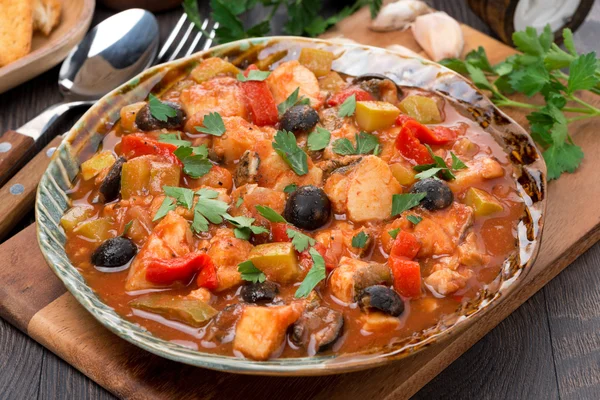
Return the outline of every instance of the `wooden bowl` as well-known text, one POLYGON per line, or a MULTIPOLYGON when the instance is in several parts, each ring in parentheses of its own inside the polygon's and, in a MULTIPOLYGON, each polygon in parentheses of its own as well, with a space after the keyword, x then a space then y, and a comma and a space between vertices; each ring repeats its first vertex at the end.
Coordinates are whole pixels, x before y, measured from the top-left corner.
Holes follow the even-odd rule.
POLYGON ((438 64, 421 59, 409 58, 380 48, 335 43, 331 41, 290 37, 274 37, 259 39, 247 39, 222 45, 187 58, 158 66, 145 71, 128 83, 115 90, 96 103, 71 130, 68 136, 58 148, 38 187, 36 203, 36 213, 39 245, 49 265, 77 300, 102 324, 124 339, 146 350, 166 358, 196 366, 237 373, 273 375, 322 375, 353 371, 379 366, 410 355, 433 343, 450 337, 471 324, 476 323, 480 316, 517 290, 520 282, 530 269, 539 249, 546 201, 546 169, 543 159, 528 134, 515 122, 499 110, 472 84, 456 73, 438 64), (436 92, 450 102, 464 116, 478 123, 506 152, 513 165, 513 174, 518 192, 524 200, 525 208, 517 228, 517 248, 505 261, 500 272, 493 282, 482 288, 475 298, 462 304, 455 313, 444 317, 437 324, 392 345, 349 354, 279 359, 257 361, 200 352, 156 337, 138 324, 130 322, 101 301, 70 262, 64 248, 66 237, 58 221, 71 203, 67 195, 79 170, 80 155, 95 153, 103 138, 101 127, 118 119, 120 107, 142 100, 174 69, 192 69, 201 59, 212 56, 234 56, 256 44, 275 45, 278 50, 291 49, 282 61, 298 58, 298 46, 318 47, 341 54, 333 63, 333 69, 354 76, 369 72, 384 74, 401 86, 419 87, 436 92))
POLYGON ((48 70, 61 62, 76 45, 82 40, 90 25, 95 7, 95 0, 63 0, 62 7, 61 21, 54 31, 47 37, 38 32, 33 35, 31 50, 29 54, 5 66, 0 68, 0 94, 48 70))

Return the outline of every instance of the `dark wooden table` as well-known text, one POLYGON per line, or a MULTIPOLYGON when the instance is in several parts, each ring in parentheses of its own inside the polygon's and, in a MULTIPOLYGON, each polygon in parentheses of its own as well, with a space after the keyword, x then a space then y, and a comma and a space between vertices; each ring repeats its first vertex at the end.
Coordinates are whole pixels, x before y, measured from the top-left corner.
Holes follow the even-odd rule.
MULTIPOLYGON (((600 243, 587 252, 420 391, 415 397, 419 399, 441 399, 445 398, 468 399, 600 399, 600 243)), ((0 318, 0 399, 114 399, 112 395, 69 365, 0 318)), ((55 67, 44 74, 0 96, 0 127, 2 131, 20 126, 50 105, 61 100, 56 85, 59 67, 55 67)), ((596 2, 591 14, 574 37, 580 51, 600 51, 600 2, 596 2)), ((429 3, 487 34, 490 30, 471 12, 463 1, 434 0, 429 3)), ((180 14, 179 9, 157 15, 161 25, 161 37, 166 37, 180 14)), ((111 15, 112 11, 98 7, 93 25, 111 15)), ((60 132, 67 130, 78 117, 76 113, 58 127, 60 132)), ((280 29, 281 10, 274 20, 275 29, 280 29)), ((19 229, 33 220, 30 215, 25 217, 19 229)), ((327 1, 327 9, 335 8, 334 1, 327 1)))

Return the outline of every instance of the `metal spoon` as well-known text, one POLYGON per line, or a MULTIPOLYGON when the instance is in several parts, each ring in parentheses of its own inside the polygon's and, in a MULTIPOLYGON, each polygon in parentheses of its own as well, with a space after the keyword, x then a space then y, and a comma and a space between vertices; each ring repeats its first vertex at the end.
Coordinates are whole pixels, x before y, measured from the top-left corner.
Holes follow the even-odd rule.
POLYGON ((7 131, 0 138, 0 185, 4 184, 27 159, 31 151, 40 138, 44 136, 51 126, 70 110, 76 107, 89 106, 113 89, 126 82, 151 65, 156 56, 159 42, 159 32, 157 20, 152 13, 139 9, 131 9, 114 15, 99 24, 90 31, 79 45, 72 50, 61 66, 58 83, 60 91, 65 100, 50 107, 15 131, 7 131))

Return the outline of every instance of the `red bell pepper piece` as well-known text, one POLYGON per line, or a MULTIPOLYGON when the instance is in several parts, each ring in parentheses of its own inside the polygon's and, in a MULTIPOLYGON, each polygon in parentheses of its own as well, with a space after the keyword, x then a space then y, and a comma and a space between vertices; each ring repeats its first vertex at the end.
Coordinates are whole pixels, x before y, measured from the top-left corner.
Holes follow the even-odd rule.
POLYGON ((415 119, 405 114, 399 114, 395 122, 396 126, 401 127, 407 122, 410 121, 416 121, 415 119))
POLYGON ((123 137, 121 141, 121 154, 129 159, 145 155, 158 155, 164 157, 173 163, 181 165, 180 160, 172 153, 177 149, 176 145, 168 143, 163 143, 153 139, 143 134, 131 134, 123 137))
POLYGON ((330 106, 336 106, 342 104, 346 99, 354 94, 357 101, 370 101, 376 99, 368 92, 355 86, 348 88, 344 89, 330 97, 326 103, 330 106))
MULTIPOLYGON (((329 272, 336 268, 337 264, 328 254, 327 249, 322 243, 318 242, 313 246, 323 258, 325 263, 326 271, 329 272)), ((299 254, 299 262, 304 270, 308 271, 314 264, 308 248, 299 254)))
MULTIPOLYGON (((277 123, 279 119, 278 111, 274 98, 265 81, 248 81, 239 83, 245 95, 247 104, 251 112, 253 123, 258 126, 273 125, 277 123)), ((249 71, 259 69, 253 64, 248 67, 244 73, 245 76, 248 76, 249 71)))
POLYGON ((411 298, 419 297, 421 293, 421 276, 419 263, 413 260, 416 256, 421 246, 414 235, 404 231, 399 231, 393 244, 388 260, 388 264, 392 272, 394 279, 394 289, 403 296, 411 298))
POLYGON ((418 262, 401 257, 390 256, 388 262, 394 278, 393 285, 395 290, 404 297, 413 298, 418 298, 421 294, 421 275, 420 266, 418 262))
POLYGON ((184 281, 189 279, 197 272, 201 270, 208 265, 212 265, 212 261, 208 255, 204 253, 193 252, 184 256, 171 259, 152 259, 148 261, 148 265, 146 271, 146 279, 151 282, 157 284, 170 284, 176 281, 184 281))
POLYGON ((392 245, 390 256, 402 257, 406 257, 408 259, 414 259, 420 249, 420 245, 416 238, 413 234, 403 231, 399 231, 392 245))
POLYGON ((271 234, 273 242, 291 242, 291 240, 287 234, 287 229, 294 229, 285 223, 271 222, 271 234))
POLYGON ((416 132, 424 126, 414 120, 408 120, 403 124, 399 134, 396 138, 395 145, 396 147, 405 158, 413 160, 418 164, 426 164, 433 163, 433 160, 427 149, 419 140, 416 135, 416 132))
POLYGON ((207 289, 212 290, 216 289, 218 285, 218 280, 215 265, 209 257, 206 265, 202 269, 198 275, 197 280, 197 284, 199 287, 203 287, 207 289))
POLYGON ((463 127, 451 128, 443 126, 438 126, 428 127, 420 123, 410 116, 404 114, 400 114, 395 121, 396 126, 403 127, 408 121, 415 137, 422 143, 433 145, 443 145, 455 140, 458 135, 458 131, 463 130, 463 127))

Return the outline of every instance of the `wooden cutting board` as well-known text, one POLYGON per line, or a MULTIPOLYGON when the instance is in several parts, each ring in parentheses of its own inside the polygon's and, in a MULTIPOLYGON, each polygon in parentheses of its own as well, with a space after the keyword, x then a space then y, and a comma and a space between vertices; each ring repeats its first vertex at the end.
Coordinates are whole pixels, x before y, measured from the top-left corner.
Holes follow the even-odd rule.
MULTIPOLYGON (((115 336, 93 319, 65 289, 47 266, 36 244, 35 227, 31 226, 0 246, 0 283, 0 315, 117 396, 135 399, 157 398, 163 399, 222 398, 348 399, 353 398, 401 399, 410 397, 482 337, 600 238, 600 207, 595 203, 600 196, 600 181, 590 155, 600 154, 600 144, 594 123, 582 121, 572 127, 576 141, 588 155, 582 166, 575 174, 567 175, 549 185, 544 238, 539 257, 529 274, 520 283, 520 290, 499 302, 487 313, 452 339, 433 345, 414 356, 384 367, 349 374, 321 377, 287 378, 254 377, 229 374, 191 367, 163 359, 146 352, 115 336)), ((341 23, 337 29, 328 36, 341 34, 366 44, 385 46, 394 43, 402 44, 416 51, 421 51, 409 32, 374 33, 367 30, 367 11, 363 10, 341 23)), ((485 47, 493 63, 513 53, 512 49, 481 33, 465 26, 466 51, 481 45, 485 47)), ((522 123, 526 122, 523 114, 507 110, 509 114, 522 123)))

